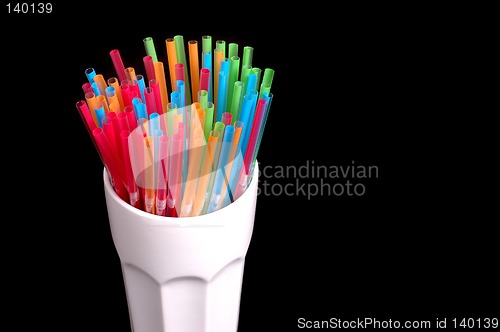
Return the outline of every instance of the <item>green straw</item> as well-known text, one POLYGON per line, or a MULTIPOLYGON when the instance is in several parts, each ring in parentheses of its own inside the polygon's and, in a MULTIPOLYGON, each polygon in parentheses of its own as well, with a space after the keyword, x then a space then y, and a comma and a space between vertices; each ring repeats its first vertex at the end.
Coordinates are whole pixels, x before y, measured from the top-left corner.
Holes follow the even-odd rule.
POLYGON ((202 37, 202 53, 211 53, 213 52, 212 47, 212 37, 208 35, 206 35, 202 37))
MULTIPOLYGON (((253 66, 252 71, 255 75, 256 73, 257 78, 256 79, 256 90, 260 89, 259 88, 260 84, 260 78, 262 70, 260 68, 254 67, 253 66)), ((255 91, 257 92, 259 91, 255 91)))
POLYGON ((245 46, 243 49, 243 53, 242 66, 249 65, 250 67, 252 63, 253 53, 253 47, 249 46, 245 46))
POLYGON ((238 44, 236 43, 229 43, 228 46, 228 58, 232 58, 234 56, 238 56, 238 44))
POLYGON ((244 85, 245 86, 247 85, 248 77, 252 71, 252 66, 247 64, 242 66, 241 77, 240 79, 241 81, 244 85))
POLYGON ((210 133, 212 129, 214 114, 214 105, 212 102, 208 102, 207 105, 205 116, 204 129, 204 133, 206 141, 207 143, 210 133))
MULTIPOLYGON (((217 40, 216 43, 216 50, 221 50, 223 53, 223 59, 226 58, 226 44, 224 40, 217 40)), ((216 74, 218 74, 217 72, 216 74)))
POLYGON ((174 40, 176 48, 176 53, 177 61, 178 63, 182 63, 184 65, 185 79, 185 92, 186 96, 185 105, 190 105, 191 103, 191 92, 189 76, 187 63, 186 60, 186 56, 184 44, 184 40, 182 35, 175 35, 174 40))
POLYGON ((201 109, 206 111, 208 106, 208 92, 205 90, 200 90, 198 93, 198 100, 201 105, 201 109))
POLYGON ((240 59, 238 56, 234 56, 230 58, 230 64, 228 81, 227 88, 227 99, 226 99, 228 103, 232 102, 233 90, 235 82, 238 80, 239 74, 239 67, 240 59))
POLYGON ((270 92, 271 86, 266 84, 263 81, 260 87, 259 95, 258 99, 262 98, 263 94, 266 92, 270 92))
POLYGON ((272 85, 272 83, 274 75, 274 70, 270 68, 266 68, 264 72, 263 79, 262 78, 262 83, 269 86, 269 89, 272 85))
POLYGON ((209 198, 210 198, 213 189, 215 178, 217 172, 218 164, 222 143, 225 128, 225 124, 219 121, 215 123, 214 127, 214 131, 218 131, 219 133, 216 149, 214 155, 210 177, 208 182, 207 189, 206 193, 208 194, 208 198, 205 202, 202 212, 203 214, 207 213, 208 206, 210 202, 209 198))
POLYGON ((152 57, 153 62, 158 62, 154 44, 152 37, 147 37, 143 39, 145 50, 146 50, 146 54, 152 57))
POLYGON ((167 114, 165 115, 167 119, 167 129, 169 137, 171 137, 173 133, 174 128, 173 127, 173 117, 177 112, 177 106, 173 103, 171 102, 167 104, 167 114))
POLYGON ((234 84, 234 90, 233 95, 230 112, 232 115, 232 122, 237 121, 238 119, 242 101, 244 86, 244 84, 240 81, 236 81, 234 84))

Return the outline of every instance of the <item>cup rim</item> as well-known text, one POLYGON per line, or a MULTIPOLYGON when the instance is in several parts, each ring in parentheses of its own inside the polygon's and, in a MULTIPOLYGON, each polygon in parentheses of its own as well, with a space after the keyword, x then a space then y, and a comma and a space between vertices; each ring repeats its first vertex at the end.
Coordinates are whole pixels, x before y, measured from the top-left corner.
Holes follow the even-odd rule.
POLYGON ((253 173, 252 180, 249 186, 237 200, 223 208, 210 213, 198 216, 184 217, 172 217, 160 216, 146 212, 137 208, 122 200, 115 191, 111 184, 106 168, 103 168, 103 181, 105 190, 115 202, 131 213, 141 216, 153 222, 161 222, 161 225, 173 225, 177 224, 187 226, 186 221, 190 221, 194 222, 201 218, 205 219, 209 216, 214 219, 219 215, 226 213, 230 209, 237 209, 246 196, 255 191, 258 184, 259 166, 256 159, 253 173), (182 223, 178 222, 182 219, 182 223), (165 223, 165 221, 169 221, 169 223, 165 223))

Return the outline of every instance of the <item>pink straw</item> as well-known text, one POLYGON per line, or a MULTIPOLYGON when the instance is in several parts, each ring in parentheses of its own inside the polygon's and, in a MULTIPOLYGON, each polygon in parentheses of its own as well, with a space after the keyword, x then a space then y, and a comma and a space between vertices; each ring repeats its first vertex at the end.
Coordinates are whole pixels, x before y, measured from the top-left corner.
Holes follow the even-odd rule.
POLYGON ((209 86, 210 70, 207 68, 202 68, 200 71, 200 91, 202 90, 209 91, 209 86))

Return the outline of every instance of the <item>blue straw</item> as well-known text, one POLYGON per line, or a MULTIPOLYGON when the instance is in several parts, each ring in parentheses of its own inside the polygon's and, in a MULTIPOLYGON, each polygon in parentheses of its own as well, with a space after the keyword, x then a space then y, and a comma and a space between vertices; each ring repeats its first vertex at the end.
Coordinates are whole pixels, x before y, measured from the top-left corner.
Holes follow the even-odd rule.
POLYGON ((257 77, 257 75, 253 73, 250 73, 247 80, 247 87, 246 85, 245 95, 249 94, 255 91, 256 87, 257 77))
POLYGON ((176 90, 179 94, 179 104, 175 103, 177 104, 179 108, 185 107, 185 84, 183 80, 176 80, 175 84, 176 86, 176 90))
POLYGON ((174 91, 172 92, 171 93, 171 99, 170 97, 171 102, 177 106, 177 108, 181 108, 180 104, 181 102, 181 97, 179 92, 178 91, 174 91))
POLYGON ((98 122, 98 126, 101 128, 103 128, 102 120, 103 120, 106 114, 105 113, 104 105, 99 108, 95 109, 95 114, 98 122))
POLYGON ((150 133, 154 133, 157 131, 155 130, 160 130, 159 114, 155 112, 155 113, 150 114, 149 119, 149 131, 150 133))
POLYGON ((219 74, 218 99, 218 104, 216 107, 216 122, 221 121, 222 119, 222 115, 226 110, 227 89, 228 77, 225 73, 225 72, 221 70, 219 74))
POLYGON ((91 83, 92 88, 94 92, 94 94, 96 97, 100 95, 100 92, 98 86, 96 82, 92 82, 94 83, 91 83))
POLYGON ((227 180, 227 175, 225 169, 229 161, 229 157, 235 130, 234 125, 229 125, 225 127, 223 140, 217 168, 215 180, 212 191, 211 196, 208 207, 207 212, 208 213, 215 211, 219 205, 223 187, 227 180))
POLYGON ((243 122, 243 127, 242 131, 238 145, 238 149, 241 149, 244 156, 245 154, 249 139, 254 117, 257 94, 255 91, 254 93, 246 95, 243 100, 242 110, 241 111, 239 121, 243 122))
POLYGON ((141 118, 139 116, 138 105, 142 103, 141 99, 137 97, 132 99, 132 103, 136 117, 137 120, 141 118))
POLYGON ((137 119, 143 119, 147 121, 148 117, 146 106, 146 104, 142 103, 138 103, 137 106, 137 119))
POLYGON ((88 80, 90 84, 94 83, 94 78, 96 74, 94 68, 90 67, 85 70, 85 73, 88 80))
POLYGON ((136 76, 137 83, 139 86, 139 88, 141 95, 142 100, 145 104, 146 99, 145 98, 145 94, 144 89, 145 91, 146 87, 143 75, 139 75, 141 74, 137 75, 136 76))

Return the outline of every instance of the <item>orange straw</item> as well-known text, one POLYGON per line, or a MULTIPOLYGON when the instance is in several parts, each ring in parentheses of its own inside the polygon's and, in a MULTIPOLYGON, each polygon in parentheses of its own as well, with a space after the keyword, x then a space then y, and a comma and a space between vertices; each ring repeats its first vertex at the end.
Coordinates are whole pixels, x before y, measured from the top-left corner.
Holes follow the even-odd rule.
POLYGON ((199 87, 199 69, 198 48, 198 44, 196 40, 190 40, 188 43, 189 58, 190 64, 191 89, 192 90, 193 102, 199 101, 197 99, 199 87))
POLYGON ((167 38, 166 41, 167 55, 169 68, 169 72, 171 81, 171 88, 173 89, 175 86, 175 64, 177 64, 177 59, 175 42, 173 38, 167 38))
POLYGON ((168 94, 168 90, 166 84, 165 74, 163 62, 159 61, 158 61, 154 63, 155 74, 157 81, 158 79, 159 84, 161 99, 162 109, 163 113, 167 113, 167 104, 169 103, 168 94))

